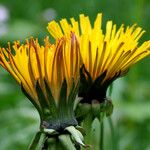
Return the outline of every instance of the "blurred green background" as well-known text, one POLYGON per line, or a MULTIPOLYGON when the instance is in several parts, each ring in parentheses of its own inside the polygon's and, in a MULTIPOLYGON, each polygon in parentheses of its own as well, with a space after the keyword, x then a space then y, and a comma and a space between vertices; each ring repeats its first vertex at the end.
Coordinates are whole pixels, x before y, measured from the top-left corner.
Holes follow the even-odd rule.
MULTIPOLYGON (((30 36, 38 37, 40 42, 43 42, 43 38, 49 34, 46 29, 47 24, 50 20, 54 19, 58 20, 64 17, 68 18, 74 16, 77 20, 79 14, 82 13, 88 14, 93 22, 98 12, 103 12, 103 23, 105 24, 107 19, 112 19, 119 26, 123 23, 126 25, 131 25, 136 23, 147 31, 140 42, 150 39, 150 0, 131 0, 133 1, 125 0, 43 0, 0 0, 0 47, 7 46, 7 41, 19 40, 23 42, 27 38, 32 37, 30 36)), ((134 66, 124 78, 119 79, 114 82, 112 96, 111 95, 114 105, 113 122, 115 126, 116 138, 117 138, 118 150, 150 150, 150 68, 149 70, 150 63, 150 59, 146 58, 134 66)), ((20 88, 7 72, 0 67, 0 150, 26 150, 34 135, 34 134, 38 129, 39 122, 37 113, 30 103, 21 92, 20 88)), ((105 150, 111 150, 112 148, 110 132, 107 119, 105 121, 105 128, 106 132, 105 137, 105 150)))

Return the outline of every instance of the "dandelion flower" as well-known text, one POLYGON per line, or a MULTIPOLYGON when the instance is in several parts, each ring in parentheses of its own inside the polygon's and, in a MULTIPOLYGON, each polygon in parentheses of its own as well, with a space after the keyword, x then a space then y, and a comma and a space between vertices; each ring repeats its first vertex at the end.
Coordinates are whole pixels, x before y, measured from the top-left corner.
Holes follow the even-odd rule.
POLYGON ((58 131, 64 129, 69 126, 76 126, 77 122, 74 116, 73 110, 75 98, 77 94, 78 85, 79 81, 79 70, 80 62, 79 47, 78 43, 74 34, 71 33, 69 39, 65 38, 58 39, 55 44, 50 44, 48 37, 44 39, 46 44, 42 45, 39 44, 37 39, 33 39, 27 40, 25 44, 21 44, 17 40, 12 47, 8 43, 8 48, 0 48, 0 62, 1 66, 9 72, 21 86, 23 91, 28 98, 37 109, 40 115, 41 121, 41 127, 48 129, 53 129, 58 131))
POLYGON ((141 27, 137 27, 136 25, 129 26, 125 28, 124 25, 121 25, 118 30, 117 27, 112 21, 107 21, 105 30, 102 29, 102 14, 98 14, 94 22, 93 27, 91 24, 88 16, 81 14, 79 22, 72 18, 70 19, 70 23, 65 19, 60 20, 60 22, 52 21, 48 24, 48 30, 52 36, 56 39, 60 39, 64 34, 67 38, 71 32, 75 33, 79 42, 80 48, 80 52, 82 60, 83 66, 81 70, 81 83, 79 95, 83 98, 81 102, 90 103, 94 100, 98 100, 100 103, 103 102, 106 97, 106 92, 109 85, 116 79, 121 76, 125 75, 131 66, 150 54, 150 41, 146 41, 141 45, 139 45, 139 40, 145 31, 143 31, 141 27))

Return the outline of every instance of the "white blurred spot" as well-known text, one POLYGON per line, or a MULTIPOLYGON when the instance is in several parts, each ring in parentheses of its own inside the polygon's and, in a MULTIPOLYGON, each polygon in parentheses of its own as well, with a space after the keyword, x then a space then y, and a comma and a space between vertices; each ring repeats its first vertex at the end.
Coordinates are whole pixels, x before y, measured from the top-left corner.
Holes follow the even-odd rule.
POLYGON ((49 8, 45 10, 44 10, 43 14, 44 20, 49 21, 50 21, 56 18, 57 14, 55 10, 53 8, 49 8))
POLYGON ((0 23, 5 22, 8 20, 9 16, 8 10, 5 6, 1 5, 0 6, 0 23))
POLYGON ((5 34, 6 34, 8 30, 7 23, 7 22, 9 18, 9 14, 8 10, 5 6, 1 5, 0 6, 0 37, 5 34))

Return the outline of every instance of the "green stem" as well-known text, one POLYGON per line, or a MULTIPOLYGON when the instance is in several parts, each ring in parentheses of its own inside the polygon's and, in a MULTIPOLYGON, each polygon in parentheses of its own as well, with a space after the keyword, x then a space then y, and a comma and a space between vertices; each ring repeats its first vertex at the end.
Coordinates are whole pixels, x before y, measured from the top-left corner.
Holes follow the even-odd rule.
POLYGON ((91 131, 93 119, 92 120, 92 115, 89 113, 86 117, 82 123, 82 126, 85 130, 86 134, 84 138, 85 139, 85 143, 92 146, 91 139, 92 141, 91 137, 92 139, 92 135, 91 131))
MULTIPOLYGON (((56 139, 55 145, 55 149, 58 150, 63 150, 64 148, 62 144, 60 143, 59 139, 56 139)), ((50 148, 50 150, 51 150, 51 149, 50 148)))
POLYGON ((37 132, 30 146, 29 145, 29 150, 35 150, 38 145, 41 135, 41 134, 40 130, 39 132, 37 132))
POLYGON ((100 150, 104 150, 104 125, 102 120, 100 130, 100 150))
POLYGON ((114 128, 113 123, 111 117, 108 118, 108 119, 111 132, 112 144, 112 150, 118 150, 117 142, 114 128))

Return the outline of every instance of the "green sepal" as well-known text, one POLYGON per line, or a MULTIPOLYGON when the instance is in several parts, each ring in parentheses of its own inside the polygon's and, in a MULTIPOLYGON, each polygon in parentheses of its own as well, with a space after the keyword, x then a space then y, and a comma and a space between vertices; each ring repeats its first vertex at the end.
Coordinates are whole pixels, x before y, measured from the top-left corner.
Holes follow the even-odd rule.
POLYGON ((86 132, 84 128, 78 125, 75 127, 75 128, 82 133, 83 136, 86 135, 86 132))
POLYGON ((40 116, 40 120, 41 118, 42 120, 43 114, 40 108, 33 98, 28 94, 24 88, 22 82, 21 85, 21 89, 25 96, 27 97, 37 110, 40 116))
MULTIPOLYGON (((106 71, 104 72, 98 77, 96 79, 91 86, 89 91, 88 92, 88 98, 89 96, 91 100, 95 99, 99 101, 99 103, 101 103, 105 100, 104 99, 106 96, 107 85, 106 85, 102 83, 105 77, 107 72, 106 71)), ((92 101, 91 102, 92 104, 92 101)))
POLYGON ((106 116, 111 116, 113 112, 113 106, 112 101, 107 99, 106 108, 106 116))
POLYGON ((47 118, 50 114, 49 110, 49 106, 48 101, 47 101, 45 96, 40 86, 39 81, 37 81, 36 84, 36 91, 38 96, 39 102, 41 106, 42 112, 43 110, 44 118, 46 117, 47 118))
POLYGON ((81 102, 84 103, 89 103, 91 104, 93 99, 99 100, 100 103, 103 102, 104 99, 106 95, 106 91, 108 86, 106 85, 108 84, 102 84, 103 81, 106 75, 107 71, 103 72, 94 82, 92 79, 89 72, 88 72, 84 66, 80 69, 80 81, 79 96, 83 98, 81 102))
POLYGON ((94 118, 97 117, 95 118, 99 118, 100 112, 100 107, 101 103, 94 103, 90 104, 92 105, 92 113, 94 118))
POLYGON ((100 121, 104 119, 103 118, 105 115, 106 117, 111 115, 113 111, 113 105, 111 100, 107 100, 109 99, 107 98, 106 97, 102 103, 100 103, 96 100, 94 100, 93 99, 92 104, 84 103, 79 103, 75 111, 75 115, 77 119, 78 122, 80 123, 90 114, 94 120, 95 117, 99 119, 100 121))
POLYGON ((75 143, 76 143, 84 147, 86 147, 86 146, 83 142, 84 139, 82 133, 73 126, 68 126, 70 127, 66 127, 65 130, 69 132, 71 135, 75 143))
POLYGON ((50 135, 58 135, 59 134, 56 130, 52 129, 43 129, 43 132, 50 135))
POLYGON ((111 84, 110 85, 108 89, 108 95, 111 96, 113 89, 113 83, 111 84))
POLYGON ((65 115, 69 114, 66 112, 68 111, 67 108, 67 84, 66 80, 64 80, 61 87, 60 93, 58 106, 59 116, 62 121, 65 117, 68 117, 65 115))
POLYGON ((92 83, 92 79, 90 74, 86 69, 84 65, 83 65, 80 70, 81 80, 83 79, 87 81, 89 81, 87 82, 91 84, 92 83), (87 79, 86 79, 85 75, 86 74, 87 75, 87 79), (85 72, 85 74, 83 73, 85 72), (82 77, 83 77, 83 78, 82 79, 82 77))
MULTIPOLYGON (((67 84, 66 80, 64 80, 61 87, 59 99, 58 108, 58 114, 60 122, 60 125, 63 130, 66 127, 71 125, 76 126, 78 124, 75 118, 73 112, 74 114, 73 110, 73 106, 70 105, 68 100, 67 97, 67 84)), ((74 98, 74 95, 73 96, 74 98)), ((70 97, 71 99, 71 96, 70 97)))
POLYGON ((70 92, 67 100, 68 102, 68 106, 71 114, 74 115, 71 113, 74 113, 74 111, 73 108, 74 110, 75 101, 79 88, 80 83, 79 85, 80 82, 78 80, 78 82, 75 86, 75 82, 73 80, 72 88, 70 92))
POLYGON ((55 101, 50 88, 48 85, 47 81, 45 80, 44 79, 46 92, 47 94, 47 98, 50 104, 49 110, 52 118, 57 118, 58 117, 58 113, 57 110, 58 112, 57 107, 55 101))
POLYGON ((90 75, 85 68, 84 64, 80 69, 80 83, 79 92, 79 96, 83 97, 81 96, 86 93, 86 90, 87 92, 92 83, 92 79, 90 75), (85 75, 85 73, 87 75, 87 79, 85 75))
MULTIPOLYGON (((63 132, 65 127, 72 125, 77 125, 77 122, 74 116, 73 111, 73 106, 72 106, 69 105, 68 101, 69 100, 70 103, 73 105, 74 103, 72 104, 71 100, 74 102, 71 98, 72 98, 76 97, 74 96, 76 92, 73 90, 77 90, 75 89, 72 90, 72 97, 71 96, 70 94, 70 99, 69 99, 67 99, 67 84, 66 80, 64 80, 61 86, 60 93, 58 100, 55 100, 52 94, 50 87, 49 88, 48 84, 46 80, 44 81, 45 85, 46 93, 47 97, 47 101, 48 101, 50 105, 49 110, 49 116, 47 116, 44 118, 42 123, 41 126, 42 127, 45 129, 51 129, 55 130, 59 132, 63 132), (58 102, 56 106, 56 101, 58 102), (71 112, 71 107, 72 107, 72 111, 71 112)), ((39 95, 39 97, 41 97, 45 95, 43 95, 39 95)))
POLYGON ((102 85, 101 84, 104 79, 106 75, 107 71, 104 71, 101 75, 97 77, 93 84, 96 86, 102 85))
POLYGON ((75 111, 75 115, 79 123, 83 121, 86 116, 91 112, 91 105, 87 103, 79 103, 75 111))

